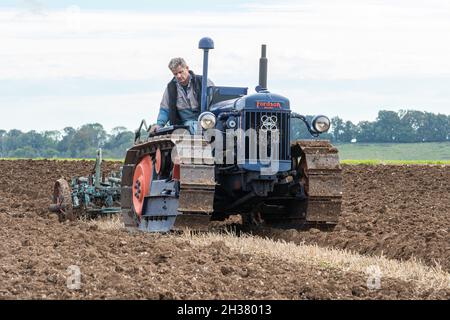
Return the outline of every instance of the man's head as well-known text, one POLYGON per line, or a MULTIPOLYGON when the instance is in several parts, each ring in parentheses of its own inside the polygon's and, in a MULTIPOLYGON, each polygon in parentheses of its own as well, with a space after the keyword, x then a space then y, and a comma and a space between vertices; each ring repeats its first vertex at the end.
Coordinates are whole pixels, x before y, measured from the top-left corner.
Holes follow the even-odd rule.
POLYGON ((168 66, 171 71, 178 82, 182 85, 187 85, 189 82, 189 68, 183 58, 178 57, 176 58, 171 59, 168 66))

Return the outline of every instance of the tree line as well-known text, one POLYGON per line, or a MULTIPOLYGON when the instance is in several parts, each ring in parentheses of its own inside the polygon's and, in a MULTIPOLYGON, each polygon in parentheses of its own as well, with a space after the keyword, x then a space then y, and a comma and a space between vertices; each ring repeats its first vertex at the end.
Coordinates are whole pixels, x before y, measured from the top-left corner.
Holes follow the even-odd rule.
POLYGON ((36 157, 51 158, 94 158, 99 147, 103 149, 103 157, 108 158, 123 158, 127 149, 133 144, 134 136, 134 132, 128 130, 124 127, 115 127, 109 134, 100 123, 94 123, 92 124, 86 124, 77 129, 70 127, 66 127, 62 131, 55 130, 40 132, 33 131, 25 132, 15 129, 8 131, 0 130, 0 157, 38 158, 36 157))
MULTIPOLYGON (((425 142, 442 142, 450 140, 450 115, 440 114, 411 110, 401 110, 397 112, 392 111, 380 110, 375 121, 362 121, 356 124, 337 117, 331 119, 332 126, 329 132, 321 135, 321 138, 328 139, 335 143, 402 143, 425 142)), ((298 120, 297 123, 291 126, 291 136, 295 139, 308 139, 310 135, 304 126, 298 120)), ((308 116, 308 120, 311 121, 312 117, 308 116)))
MULTIPOLYGON (((132 146, 134 138, 134 132, 124 127, 116 127, 108 133, 100 123, 84 124, 79 128, 67 127, 60 131, 54 130, 39 132, 33 130, 26 132, 14 129, 8 131, 0 129, 0 158, 14 157, 23 158, 35 158, 39 157, 48 158, 95 158, 97 148, 102 147, 104 157, 111 158, 123 158, 127 149, 132 146)), ((375 121, 362 121, 356 124, 337 117, 331 119, 332 126, 329 132, 319 137, 323 139, 328 139, 335 143, 387 143, 441 142, 450 140, 450 115, 438 114, 411 110, 389 111, 381 110, 375 121)), ((291 139, 312 139, 305 126, 300 120, 295 119, 291 120, 291 139)), ((312 116, 306 116, 311 122, 312 116)))

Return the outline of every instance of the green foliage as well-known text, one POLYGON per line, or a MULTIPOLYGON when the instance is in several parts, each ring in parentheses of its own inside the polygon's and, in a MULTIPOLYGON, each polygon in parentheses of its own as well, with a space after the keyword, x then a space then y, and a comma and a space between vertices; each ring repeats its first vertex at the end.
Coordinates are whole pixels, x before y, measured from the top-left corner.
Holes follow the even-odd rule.
MULTIPOLYGON (((423 142, 441 142, 450 140, 450 116, 425 112, 410 110, 401 110, 397 112, 392 111, 380 110, 375 121, 362 121, 355 125, 350 121, 345 121, 338 117, 331 118, 331 129, 329 133, 319 136, 324 139, 328 139, 336 143, 348 143, 352 142, 365 143, 391 143, 400 142, 404 143, 423 142)), ((291 123, 291 136, 293 140, 298 139, 311 139, 311 136, 307 130, 305 125, 300 120, 294 119, 291 123)), ((311 121, 312 116, 307 116, 308 121, 311 121)))
POLYGON ((25 133, 19 130, 14 129, 9 131, 0 130, 0 157, 3 158, 11 157, 16 158, 90 158, 95 157, 96 151, 99 147, 104 150, 103 154, 105 158, 111 158, 120 159, 124 158, 127 149, 133 145, 134 133, 123 127, 118 127, 113 129, 111 134, 107 133, 101 124, 95 123, 93 124, 86 124, 77 129, 70 127, 64 128, 62 132, 56 130, 39 133, 33 130, 25 133))
POLYGON ((134 139, 134 133, 128 130, 124 127, 116 127, 112 129, 112 133, 109 138, 104 145, 104 149, 103 156, 108 157, 114 158, 118 155, 125 155, 127 149, 131 146, 134 139))
POLYGON ((24 146, 13 151, 11 154, 12 157, 21 158, 34 158, 38 156, 38 154, 36 150, 33 147, 29 146, 24 146))

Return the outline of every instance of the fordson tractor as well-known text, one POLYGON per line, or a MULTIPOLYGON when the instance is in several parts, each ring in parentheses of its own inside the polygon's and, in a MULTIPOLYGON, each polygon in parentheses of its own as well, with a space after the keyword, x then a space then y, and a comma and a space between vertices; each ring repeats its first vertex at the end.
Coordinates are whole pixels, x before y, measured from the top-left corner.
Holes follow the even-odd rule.
POLYGON ((207 87, 209 50, 215 48, 211 38, 201 38, 199 48, 203 50, 203 68, 201 98, 201 111, 199 115, 197 132, 192 136, 187 127, 172 124, 150 134, 144 119, 136 133, 134 144, 127 152, 121 172, 106 181, 100 179, 99 159, 97 159, 95 174, 87 178, 79 177, 72 181, 72 188, 63 178, 56 182, 50 209, 61 217, 73 217, 73 212, 101 214, 121 211, 126 227, 149 232, 165 232, 187 227, 191 229, 206 229, 212 221, 223 221, 232 215, 241 215, 243 225, 264 225, 269 227, 301 229, 312 227, 330 230, 337 224, 341 209, 342 189, 341 169, 337 149, 325 140, 304 140, 290 141, 290 129, 293 121, 303 121, 313 138, 329 130, 330 120, 321 114, 308 122, 305 116, 292 112, 289 99, 281 95, 270 92, 267 88, 267 69, 266 46, 262 45, 259 75, 259 84, 256 88, 256 93, 248 94, 248 88, 219 86, 207 87))
POLYGON ((312 136, 316 137, 330 128, 330 121, 326 116, 318 115, 309 123, 304 116, 291 112, 289 98, 267 91, 267 69, 266 46, 262 46, 260 62, 259 84, 256 88, 256 93, 248 94, 248 88, 219 86, 207 87, 209 50, 215 47, 211 38, 201 38, 198 48, 203 50, 203 67, 201 101, 201 112, 198 118, 198 129, 195 135, 188 134, 187 127, 171 125, 146 135, 141 133, 146 125, 144 120, 137 131, 134 146, 127 151, 122 171, 121 190, 121 207, 124 223, 128 227, 150 232, 164 232, 185 227, 202 229, 212 221, 223 221, 231 215, 241 214, 243 224, 262 224, 272 227, 300 229, 313 226, 320 229, 331 229, 336 225, 341 210, 342 186, 341 170, 337 149, 326 140, 290 140, 290 126, 293 121, 303 121, 312 136))

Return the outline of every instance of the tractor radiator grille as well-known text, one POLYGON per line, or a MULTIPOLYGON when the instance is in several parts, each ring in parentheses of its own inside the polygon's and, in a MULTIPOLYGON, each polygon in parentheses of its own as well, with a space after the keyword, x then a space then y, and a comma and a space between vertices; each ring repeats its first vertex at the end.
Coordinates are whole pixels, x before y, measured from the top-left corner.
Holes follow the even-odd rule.
MULTIPOLYGON (((259 144, 258 142, 261 129, 273 129, 273 123, 275 123, 276 127, 279 131, 279 141, 278 150, 279 160, 290 160, 290 111, 267 112, 263 111, 248 111, 244 113, 243 126, 244 130, 252 129, 256 130, 256 139, 253 143, 259 144), (266 125, 264 128, 264 121, 265 120, 266 125), (268 121, 267 119, 272 119, 268 121)), ((251 143, 249 137, 246 137, 245 142, 245 159, 250 159, 251 151, 250 153, 251 143)), ((268 142, 268 152, 270 157, 270 142, 268 142)), ((258 153, 257 154, 259 159, 261 150, 257 148, 258 153)), ((270 132, 268 135, 268 139, 270 139, 270 132)))

